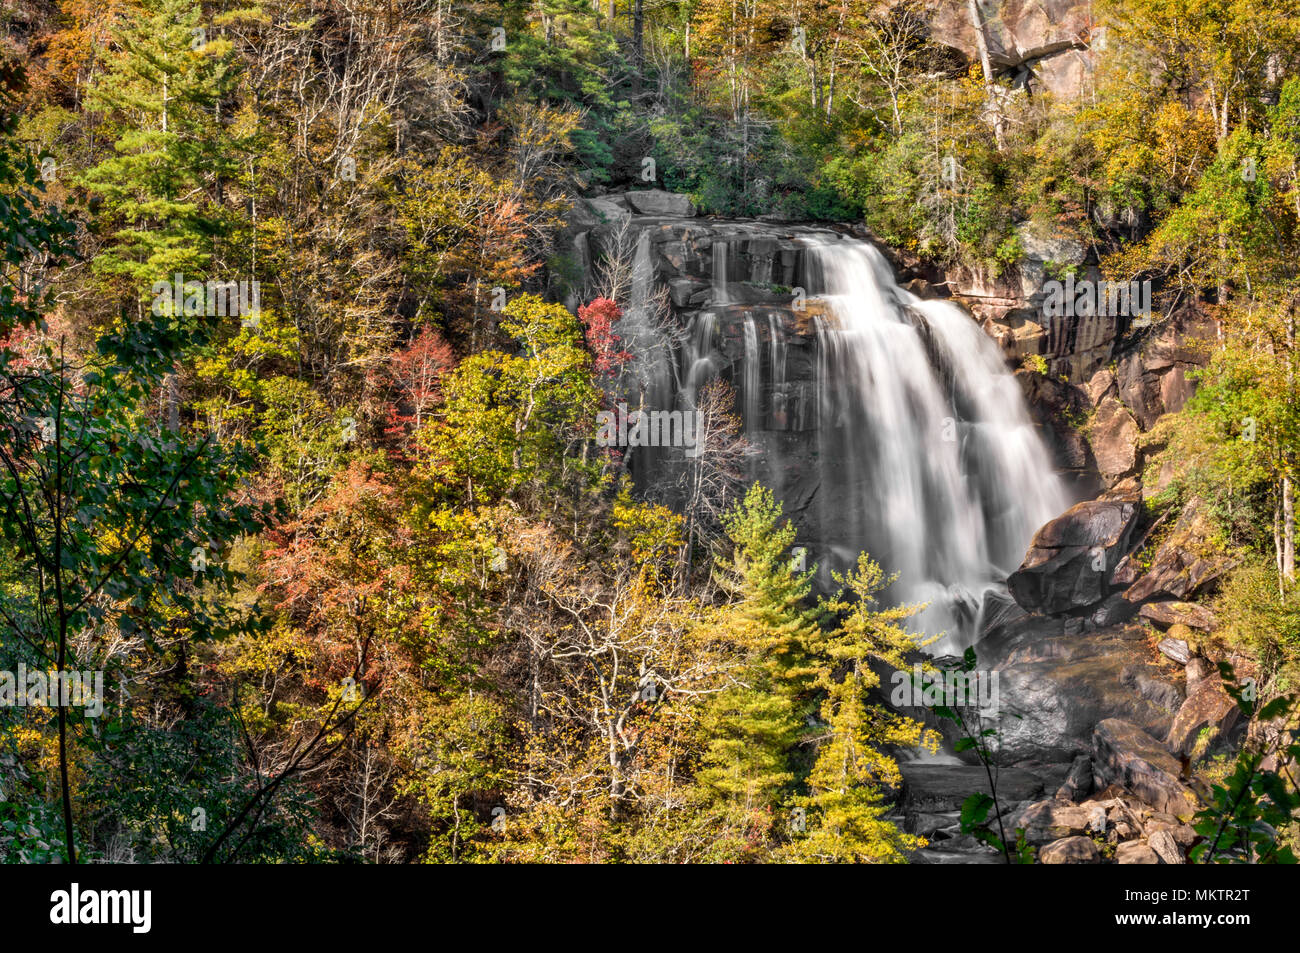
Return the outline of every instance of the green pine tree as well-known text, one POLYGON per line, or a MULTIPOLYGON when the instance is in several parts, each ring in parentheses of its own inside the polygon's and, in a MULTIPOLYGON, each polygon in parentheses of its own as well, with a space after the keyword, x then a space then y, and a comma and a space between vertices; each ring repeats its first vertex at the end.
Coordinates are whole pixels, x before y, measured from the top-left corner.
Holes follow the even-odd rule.
POLYGON ((796 533, 788 521, 781 522, 782 509, 769 490, 755 484, 742 502, 724 518, 724 526, 735 547, 733 557, 718 562, 719 578, 733 600, 718 618, 718 638, 733 648, 738 662, 732 685, 709 701, 700 723, 708 740, 698 780, 729 831, 747 843, 768 840, 775 828, 777 807, 785 800, 797 776, 797 743, 812 706, 809 694, 816 672, 809 659, 808 647, 818 636, 818 616, 809 606, 812 573, 796 571, 791 564, 790 548, 796 533))
POLYGON ((806 833, 798 830, 783 854, 789 859, 804 861, 868 863, 905 862, 908 853, 925 844, 921 839, 905 834, 886 817, 885 787, 896 788, 902 780, 896 762, 886 753, 889 746, 913 748, 923 744, 935 748, 937 740, 924 731, 920 723, 866 702, 867 693, 879 686, 880 678, 870 664, 874 659, 899 670, 908 667, 908 656, 923 644, 902 627, 922 606, 878 607, 876 595, 893 581, 864 553, 854 571, 834 578, 843 587, 838 595, 823 601, 823 608, 842 620, 813 647, 819 666, 819 684, 828 691, 820 711, 825 730, 819 742, 816 761, 807 779, 807 794, 794 799, 797 808, 802 809, 806 833))
POLYGON ((188 280, 206 280, 219 242, 231 233, 236 218, 223 204, 224 187, 236 176, 244 143, 223 124, 222 107, 234 88, 229 42, 210 37, 194 0, 146 0, 141 14, 125 23, 115 40, 122 46, 111 67, 90 90, 87 107, 101 120, 96 134, 112 141, 113 153, 82 174, 79 183, 102 202, 100 218, 111 230, 93 262, 93 271, 141 309, 152 299, 151 286, 180 272, 188 280))

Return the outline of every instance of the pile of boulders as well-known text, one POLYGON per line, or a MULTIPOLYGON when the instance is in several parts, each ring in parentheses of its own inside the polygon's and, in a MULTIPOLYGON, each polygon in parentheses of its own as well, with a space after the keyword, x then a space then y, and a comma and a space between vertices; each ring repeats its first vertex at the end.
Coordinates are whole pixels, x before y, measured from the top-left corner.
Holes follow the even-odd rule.
MULTIPOLYGON (((1108 718, 1096 726, 1091 753, 1077 756, 1060 778, 1059 766, 1036 765, 996 771, 996 790, 1001 812, 1001 826, 992 818, 993 831, 1001 829, 1012 843, 1020 829, 1042 863, 1181 864, 1198 837, 1190 823, 1197 808, 1197 797, 1185 779, 1183 765, 1161 742, 1127 721, 1108 718), (1053 793, 1046 797, 1049 786, 1059 778, 1053 793)), ((926 837, 929 845, 915 859, 924 863, 1000 863, 1000 855, 960 830, 960 803, 973 792, 990 790, 982 766, 904 765, 905 789, 902 804, 905 830, 926 837)))

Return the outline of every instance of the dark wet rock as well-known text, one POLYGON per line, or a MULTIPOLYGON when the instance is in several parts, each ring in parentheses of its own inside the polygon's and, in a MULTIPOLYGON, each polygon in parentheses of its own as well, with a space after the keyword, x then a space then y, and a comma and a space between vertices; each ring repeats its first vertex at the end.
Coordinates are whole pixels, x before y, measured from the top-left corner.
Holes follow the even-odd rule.
MULTIPOLYGON (((916 763, 905 763, 899 766, 904 778, 902 806, 906 813, 938 814, 960 810, 962 804, 971 794, 979 792, 990 793, 987 775, 983 766, 916 763)), ((1026 800, 1043 795, 1043 782, 1030 772, 1014 768, 1002 768, 997 776, 997 796, 1005 804, 1026 800)))
POLYGON ((1119 592, 1114 592, 1093 608, 1088 619, 1091 628, 1095 629, 1112 627, 1128 621, 1135 616, 1137 607, 1123 598, 1123 594, 1119 592))
POLYGON ((1058 789, 1056 793, 1056 798, 1077 802, 1084 800, 1093 790, 1093 774, 1090 756, 1080 755, 1074 759, 1066 779, 1058 789))
POLYGON ((1029 611, 1051 614, 1094 605, 1107 596, 1109 575, 1125 552, 1138 516, 1138 505, 1130 500, 1094 500, 1077 504, 1060 517, 1044 525, 1035 536, 1020 568, 1007 580, 1010 592, 1018 604, 1029 611))
POLYGON ((679 307, 688 307, 702 302, 709 291, 709 285, 701 279, 685 277, 668 280, 669 297, 673 304, 679 307))
POLYGON ((905 830, 910 833, 925 837, 933 841, 936 835, 942 832, 960 828, 960 811, 951 812, 907 814, 906 819, 905 830))
POLYGON ((1184 703, 1184 695, 1177 685, 1158 675, 1153 673, 1149 665, 1127 665, 1121 674, 1121 681, 1143 698, 1170 714, 1175 714, 1184 703))
POLYGON ((1080 754, 1091 750, 1094 728, 1100 719, 1122 718, 1164 738, 1173 720, 1173 711, 1150 699, 1167 697, 1154 684, 1162 678, 1176 685, 1179 680, 1165 671, 1150 651, 1149 641, 1141 625, 1130 624, 1091 630, 1081 634, 1070 634, 1063 619, 1023 615, 988 632, 980 647, 980 663, 998 673, 1001 713, 998 739, 1003 757, 1011 763, 1034 759, 1069 764, 1080 754))
MULTIPOLYGON (((1032 415, 1052 457, 1055 466, 1065 480, 1071 484, 1078 498, 1093 497, 1100 488, 1101 480, 1087 440, 1073 422, 1085 418, 1092 407, 1084 390, 1058 378, 1021 369, 1016 374, 1032 415)), ((986 323, 986 332, 992 333, 986 323)))
POLYGON ((1196 796, 1180 781, 1181 765, 1159 741, 1133 724, 1119 719, 1109 718, 1099 723, 1094 734, 1093 761, 1105 782, 1121 784, 1155 809, 1179 816, 1191 816, 1196 810, 1196 796))

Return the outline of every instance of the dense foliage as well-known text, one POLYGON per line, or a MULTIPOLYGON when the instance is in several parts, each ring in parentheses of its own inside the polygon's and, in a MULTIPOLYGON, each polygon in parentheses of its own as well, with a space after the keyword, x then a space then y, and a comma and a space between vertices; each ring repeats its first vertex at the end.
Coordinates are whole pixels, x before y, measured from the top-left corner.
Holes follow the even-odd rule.
POLYGON ((580 193, 653 186, 689 193, 705 213, 861 220, 904 252, 1001 274, 1016 265, 1026 227, 1045 226, 1095 251, 1115 278, 1154 277, 1162 311, 1206 310, 1221 329, 1195 402, 1148 437, 1151 466, 1173 468, 1157 507, 1207 500, 1225 548, 1243 555, 1221 595, 1226 640, 1259 661, 1265 695, 1295 689, 1300 651, 1293 512, 1297 435, 1294 263, 1300 250, 1300 8, 1174 0, 1107 0, 1107 50, 1078 102, 1015 87, 932 40, 924 0, 692 0, 680 3, 567 0, 203 3, 192 0, 32 0, 5 10, 0 141, 0 667, 105 672, 103 715, 67 706, 0 709, 0 859, 194 860, 899 862, 922 843, 885 818, 901 750, 935 742, 921 726, 878 705, 879 663, 901 667, 917 644, 904 625, 916 608, 877 605, 887 574, 866 556, 820 600, 790 554, 796 538, 768 490, 744 485, 746 448, 723 386, 707 393, 710 441, 678 491, 638 498, 623 454, 594 444, 596 415, 636 359, 618 335, 627 286, 564 307, 581 289, 559 237, 567 208, 580 193))

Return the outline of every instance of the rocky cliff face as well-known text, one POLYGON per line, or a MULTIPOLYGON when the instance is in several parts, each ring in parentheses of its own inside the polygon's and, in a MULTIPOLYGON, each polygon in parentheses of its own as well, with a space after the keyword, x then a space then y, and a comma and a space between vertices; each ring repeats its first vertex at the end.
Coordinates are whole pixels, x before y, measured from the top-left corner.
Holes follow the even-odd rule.
POLYGON ((573 217, 573 240, 587 283, 592 284, 603 256, 648 254, 652 279, 667 290, 668 328, 680 340, 706 316, 712 320, 712 353, 716 374, 739 388, 743 382, 747 320, 756 335, 756 348, 763 365, 763 391, 757 399, 758 422, 748 436, 760 447, 762 479, 780 495, 802 538, 813 544, 822 537, 809 506, 818 486, 815 389, 816 371, 814 312, 797 304, 796 298, 809 284, 807 246, 800 240, 837 238, 837 231, 825 227, 695 218, 681 198, 661 191, 610 196, 590 201, 573 217), (782 356, 782 374, 772 374, 769 363, 775 346, 782 356))
MULTIPOLYGON (((996 69, 1010 77, 1014 85, 1031 93, 1048 92, 1060 98, 1074 98, 1080 94, 1093 67, 1094 47, 1104 41, 1092 12, 1092 4, 1083 0, 975 0, 984 23, 991 63, 996 69)), ((932 38, 935 42, 954 48, 973 61, 978 58, 978 47, 967 0, 942 0, 934 9, 930 21, 932 38)))
MULTIPOLYGON (((570 238, 584 277, 580 296, 591 297, 596 269, 603 256, 633 257, 639 245, 647 253, 652 280, 668 292, 669 326, 682 336, 705 313, 714 321, 719 375, 739 386, 745 349, 746 318, 755 330, 761 360, 779 351, 785 368, 778 376, 765 366, 757 409, 763 423, 751 435, 769 460, 780 461, 767 475, 798 522, 815 493, 815 311, 797 305, 796 296, 810 285, 807 242, 847 234, 872 240, 864 227, 737 221, 696 217, 688 199, 654 189, 588 199, 571 215, 570 238)), ((1044 316, 1043 287, 1049 264, 1075 264, 1082 280, 1100 281, 1100 273, 1077 244, 1027 225, 1021 238, 1026 257, 1008 275, 994 279, 959 267, 948 271, 883 250, 891 257, 900 284, 920 297, 947 297, 969 309, 1014 367, 1029 357, 1041 358, 1046 374, 1023 368, 1016 373, 1059 469, 1073 486, 1076 499, 1085 499, 1135 476, 1144 464, 1135 443, 1163 414, 1179 411, 1194 391, 1191 373, 1204 365, 1214 333, 1212 321, 1190 308, 1138 328, 1130 318, 1101 315, 1044 316)), ((820 536, 815 526, 802 526, 809 536, 820 536)))

